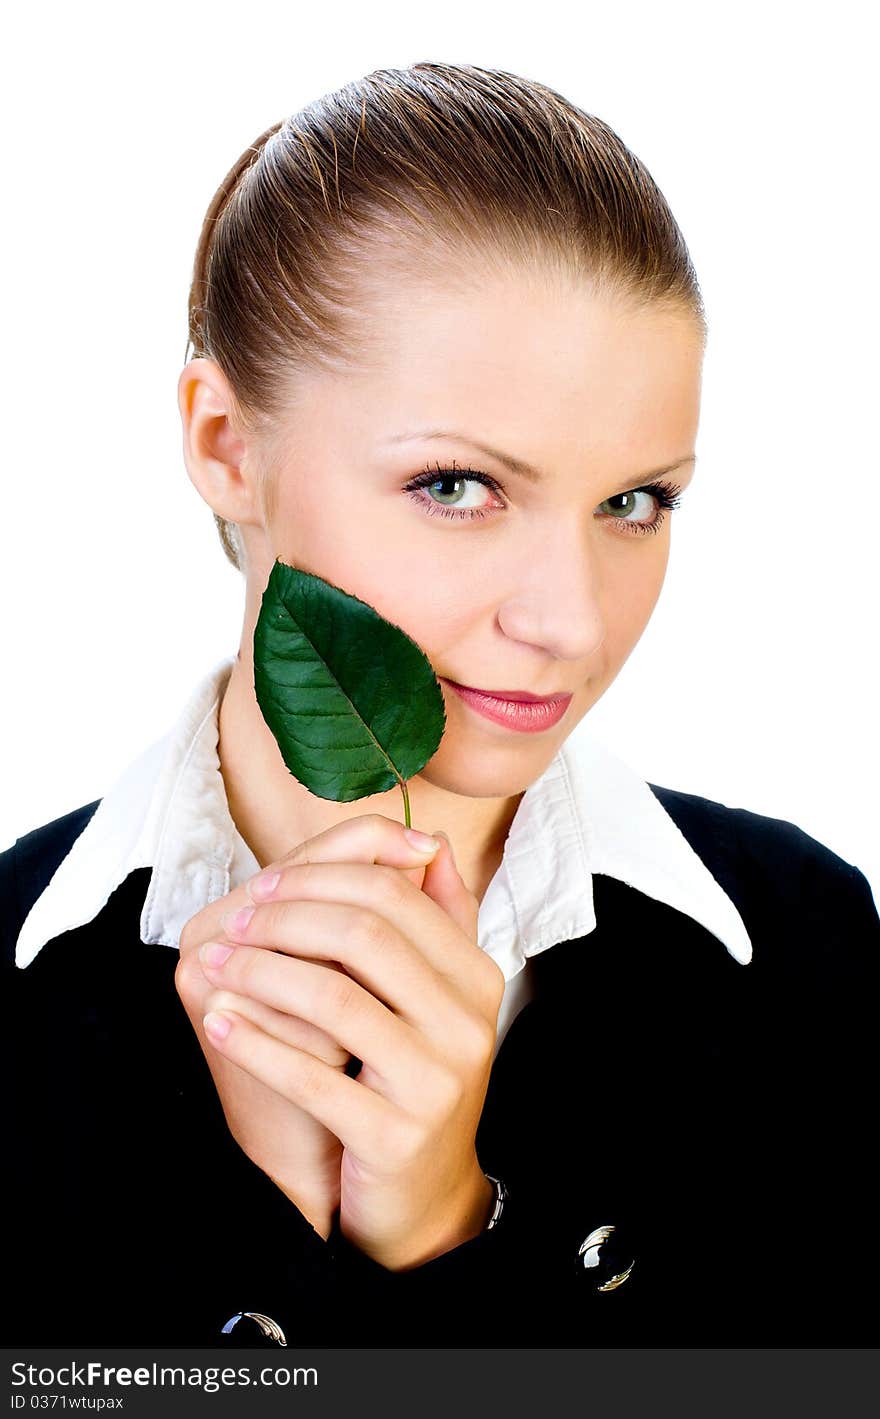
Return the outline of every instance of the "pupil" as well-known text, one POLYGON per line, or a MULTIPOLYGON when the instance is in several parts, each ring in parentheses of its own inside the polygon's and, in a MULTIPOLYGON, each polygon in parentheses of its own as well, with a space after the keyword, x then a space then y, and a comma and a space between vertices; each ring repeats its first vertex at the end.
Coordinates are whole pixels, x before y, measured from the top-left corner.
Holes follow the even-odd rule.
POLYGON ((441 490, 441 496, 452 497, 453 493, 452 489, 447 489, 447 485, 451 484, 453 488, 461 482, 461 479, 450 475, 445 475, 432 486, 441 490))

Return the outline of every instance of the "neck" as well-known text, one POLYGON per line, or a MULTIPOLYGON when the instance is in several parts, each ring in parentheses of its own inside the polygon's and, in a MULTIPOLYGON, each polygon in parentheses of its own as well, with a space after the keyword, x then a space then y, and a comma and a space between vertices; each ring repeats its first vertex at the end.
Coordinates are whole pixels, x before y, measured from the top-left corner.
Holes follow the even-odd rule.
MULTIPOLYGON (((245 636, 220 704, 218 754, 232 820, 262 867, 281 858, 293 848, 336 824, 371 812, 405 822, 403 800, 399 787, 345 804, 323 799, 310 793, 287 769, 274 738, 263 718, 254 693, 252 656, 245 651, 249 639, 245 636)), ((407 782, 413 826, 428 832, 443 830, 449 837, 460 873, 468 888, 481 900, 501 861, 504 843, 522 794, 506 799, 467 798, 433 785, 416 775, 407 782)))

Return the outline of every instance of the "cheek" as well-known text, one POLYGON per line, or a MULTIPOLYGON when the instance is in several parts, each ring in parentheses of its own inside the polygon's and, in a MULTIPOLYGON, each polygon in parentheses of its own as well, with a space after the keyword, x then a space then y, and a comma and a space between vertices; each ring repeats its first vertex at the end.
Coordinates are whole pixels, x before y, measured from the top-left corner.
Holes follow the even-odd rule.
POLYGON ((383 601, 404 610, 408 598, 422 595, 428 600, 432 569, 434 590, 458 579, 441 549, 426 546, 418 524, 407 517, 408 502, 404 495, 390 497, 374 492, 360 492, 329 469, 320 475, 304 485, 294 480, 281 489, 271 528, 271 542, 282 559, 322 577, 363 598, 387 614, 375 599, 384 588, 383 601))
POLYGON ((461 594, 462 576, 450 575, 442 563, 426 561, 423 547, 409 544, 405 538, 388 536, 384 524, 375 520, 367 526, 364 519, 340 518, 334 531, 332 519, 314 512, 278 524, 291 529, 290 535, 278 540, 278 555, 301 569, 321 577, 371 605, 383 618, 398 626, 421 646, 430 659, 456 643, 479 611, 474 602, 461 594))
POLYGON ((356 593, 369 600, 380 614, 398 626, 422 648, 438 672, 444 674, 446 651, 460 643, 475 620, 480 618, 480 607, 459 592, 456 585, 441 578, 431 579, 422 573, 410 577, 404 567, 377 571, 374 578, 375 584, 369 587, 369 577, 364 580, 365 590, 356 593))
POLYGON ((633 550, 639 554, 616 562, 604 586, 604 612, 608 638, 616 658, 628 654, 644 630, 655 608, 663 586, 668 558, 668 542, 652 548, 639 547, 633 550))

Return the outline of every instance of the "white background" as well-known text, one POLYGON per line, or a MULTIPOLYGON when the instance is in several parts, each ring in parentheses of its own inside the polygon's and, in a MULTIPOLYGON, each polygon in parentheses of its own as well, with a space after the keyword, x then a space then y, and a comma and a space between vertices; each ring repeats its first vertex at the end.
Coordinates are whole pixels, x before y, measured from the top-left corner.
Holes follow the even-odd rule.
POLYGON ((213 4, 151 9, 88 4, 18 8, 6 31, 9 48, 4 85, 4 465, 2 590, 4 655, 0 845, 102 794, 137 752, 167 731, 198 678, 238 645, 244 582, 224 558, 209 510, 186 478, 175 389, 187 346, 187 291, 202 218, 216 187, 245 146, 290 111, 373 68, 437 60, 503 68, 546 82, 608 122, 651 169, 681 225, 701 280, 710 326, 696 479, 673 523, 671 567, 653 620, 615 683, 583 723, 650 780, 794 822, 880 883, 876 673, 880 488, 877 477, 876 114, 869 6, 772 4, 545 3, 520 10, 498 0, 440 6, 213 4))

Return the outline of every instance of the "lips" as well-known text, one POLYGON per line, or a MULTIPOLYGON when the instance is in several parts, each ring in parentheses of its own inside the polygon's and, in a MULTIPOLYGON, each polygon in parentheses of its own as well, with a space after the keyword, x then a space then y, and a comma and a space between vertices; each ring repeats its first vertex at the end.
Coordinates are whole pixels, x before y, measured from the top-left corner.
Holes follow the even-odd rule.
POLYGON ((562 719, 572 698, 571 693, 549 697, 538 697, 522 691, 489 692, 468 687, 449 680, 444 680, 459 698, 480 716, 506 728, 522 732, 539 732, 554 726, 562 719))
POLYGON ((563 692, 546 696, 539 696, 526 691, 485 689, 466 686, 448 679, 444 681, 457 689, 464 690, 490 698, 519 703, 538 703, 549 704, 571 699, 571 692, 563 692))

